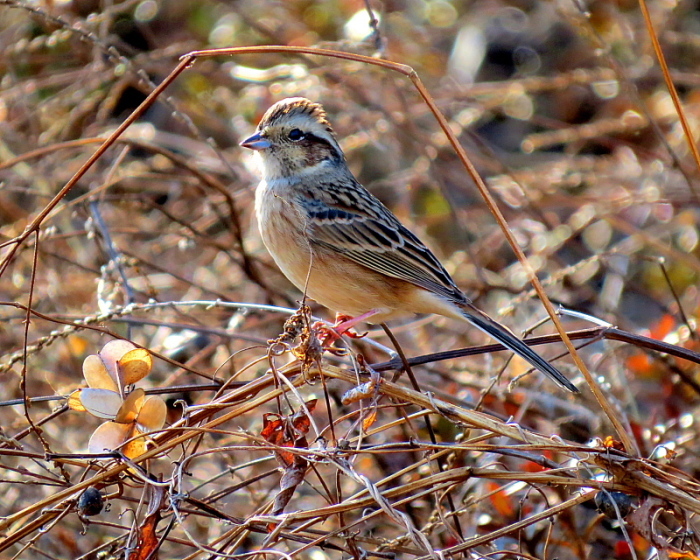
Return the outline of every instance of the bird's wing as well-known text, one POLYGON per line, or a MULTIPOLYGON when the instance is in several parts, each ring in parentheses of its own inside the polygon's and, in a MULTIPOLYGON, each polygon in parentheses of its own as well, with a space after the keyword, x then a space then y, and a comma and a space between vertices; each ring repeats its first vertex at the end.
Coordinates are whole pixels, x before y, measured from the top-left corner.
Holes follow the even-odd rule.
POLYGON ((376 198, 357 183, 358 188, 350 191, 354 196, 345 189, 333 189, 332 184, 304 195, 300 201, 308 216, 308 233, 312 242, 343 255, 376 272, 414 284, 456 302, 467 302, 465 296, 454 283, 450 276, 432 252, 412 233, 402 225, 394 215, 376 198))

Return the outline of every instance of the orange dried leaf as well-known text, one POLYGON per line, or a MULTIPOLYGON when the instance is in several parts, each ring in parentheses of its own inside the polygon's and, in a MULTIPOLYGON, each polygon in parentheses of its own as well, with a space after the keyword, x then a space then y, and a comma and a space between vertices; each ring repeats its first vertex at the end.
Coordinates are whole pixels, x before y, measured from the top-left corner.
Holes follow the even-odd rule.
POLYGON ((318 402, 318 399, 311 399, 305 403, 307 410, 308 408, 309 413, 313 413, 315 409, 318 402))
POLYGON ((694 552, 688 551, 682 551, 676 552, 672 551, 668 551, 669 558, 679 558, 691 560, 698 560, 698 556, 693 553, 694 552))
POLYGON ((67 404, 70 409, 75 411, 86 412, 87 410, 83 405, 81 401, 81 396, 82 388, 74 391, 69 395, 67 404))
POLYGON ((363 431, 367 431, 375 422, 377 418, 377 410, 373 409, 370 413, 366 415, 362 422, 362 427, 363 431))
POLYGON ((120 384, 120 388, 123 388, 123 383, 120 377, 118 363, 123 356, 137 347, 134 344, 128 341, 122 340, 114 340, 109 342, 100 350, 99 355, 110 377, 120 384))
POLYGON ((603 446, 606 448, 610 448, 615 449, 619 451, 626 451, 623 445, 620 441, 616 440, 611 436, 607 436, 603 442, 603 446))
MULTIPOLYGON (((274 414, 265 414, 263 417, 263 429, 260 434, 265 440, 278 447, 294 447, 294 441, 291 435, 291 430, 287 429, 287 421, 274 414), (274 421, 269 419, 274 417, 274 421)), ((295 459, 295 454, 278 450, 275 450, 275 454, 279 462, 286 468, 293 466, 295 459)))
POLYGON ((534 473, 537 472, 542 472, 546 470, 542 465, 533 461, 525 461, 522 468, 526 472, 534 473))
POLYGON ((276 445, 282 445, 285 438, 284 433, 284 422, 277 414, 264 414, 263 419, 263 428, 260 435, 267 441, 276 445), (275 418, 272 421, 271 418, 275 418))
POLYGON ((310 428, 310 422, 309 418, 305 412, 300 411, 292 418, 292 426, 296 432, 304 434, 308 432, 310 428))
POLYGON ((131 423, 135 422, 140 410, 143 405, 145 398, 145 391, 141 388, 137 388, 128 395, 119 409, 114 421, 120 423, 131 423))
POLYGON ((663 340, 676 326, 676 322, 675 318, 671 315, 665 314, 651 330, 650 334, 651 338, 659 340, 663 340))
POLYGON ((67 338, 67 343, 69 351, 72 355, 76 357, 84 355, 87 350, 88 346, 88 341, 85 337, 75 334, 71 335, 67 338))
MULTIPOLYGON (((515 508, 511 498, 503 491, 498 491, 490 496, 490 500, 493 506, 498 512, 502 516, 507 519, 512 518, 515 513, 515 508)), ((492 482, 487 485, 488 491, 494 491, 499 489, 503 490, 502 486, 492 482)))
MULTIPOLYGON (((123 446, 121 450, 125 456, 131 459, 135 458, 146 452, 148 440, 145 436, 141 436, 130 441, 123 446)), ((139 435, 140 431, 134 429, 129 435, 131 437, 139 435)))
POLYGON ((152 358, 149 352, 142 348, 135 348, 122 356, 118 361, 118 367, 123 385, 129 385, 138 382, 150 373, 152 366, 152 358))
POLYGON ((156 553, 157 553, 160 541, 156 531, 157 525, 161 518, 160 511, 148 516, 139 528, 137 546, 131 551, 130 558, 133 560, 145 560, 157 558, 156 553))
POLYGON ((652 363, 648 355, 644 354, 636 354, 627 358, 627 367, 634 372, 639 373, 648 373, 652 368, 652 363))

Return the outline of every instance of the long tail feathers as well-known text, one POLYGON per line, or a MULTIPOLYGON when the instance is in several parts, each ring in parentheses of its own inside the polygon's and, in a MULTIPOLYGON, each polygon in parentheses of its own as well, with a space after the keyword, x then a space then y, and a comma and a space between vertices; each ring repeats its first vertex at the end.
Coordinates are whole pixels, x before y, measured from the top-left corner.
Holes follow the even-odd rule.
POLYGON ((474 308, 464 308, 463 306, 462 310, 466 319, 472 324, 493 338, 507 348, 520 356, 536 368, 548 376, 560 386, 572 392, 576 393, 580 392, 578 388, 557 369, 548 362, 522 341, 504 327, 486 315, 474 308))

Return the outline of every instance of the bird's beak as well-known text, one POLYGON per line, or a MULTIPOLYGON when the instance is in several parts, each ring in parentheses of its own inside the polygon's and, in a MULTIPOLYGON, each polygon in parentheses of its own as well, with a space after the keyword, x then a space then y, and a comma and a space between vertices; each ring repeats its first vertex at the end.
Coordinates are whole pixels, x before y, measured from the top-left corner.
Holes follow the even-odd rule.
POLYGON ((267 139, 263 137, 260 133, 256 133, 240 143, 240 146, 254 150, 263 150, 271 147, 271 142, 267 139))

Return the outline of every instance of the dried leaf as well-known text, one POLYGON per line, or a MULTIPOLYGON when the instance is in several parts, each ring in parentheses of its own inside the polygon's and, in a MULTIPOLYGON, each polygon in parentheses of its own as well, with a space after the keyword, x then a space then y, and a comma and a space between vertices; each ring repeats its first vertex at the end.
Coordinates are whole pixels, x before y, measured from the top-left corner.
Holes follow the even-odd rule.
POLYGON ((81 401, 81 396, 82 388, 74 391, 69 395, 67 403, 69 408, 72 410, 83 412, 86 412, 87 410, 83 405, 81 401))
POLYGON ((129 438, 133 427, 131 424, 121 424, 114 422, 107 422, 99 426, 92 435, 88 444, 88 448, 91 453, 102 453, 106 451, 113 451, 120 448, 123 443, 129 438))
POLYGON ((668 553, 669 558, 676 559, 676 558, 688 560, 698 560, 698 556, 691 551, 683 552, 672 552, 672 551, 668 553))
POLYGON ((131 560, 157 560, 158 557, 159 539, 157 535, 157 526, 161 518, 161 510, 165 492, 162 488, 155 488, 150 491, 151 498, 148 507, 148 512, 144 520, 139 527, 138 532, 138 538, 136 546, 131 552, 130 557, 131 560))
MULTIPOLYGON (((301 408, 291 418, 293 427, 299 432, 304 433, 308 433, 311 423, 305 409, 301 408)), ((307 410, 311 413, 313 412, 317 404, 317 399, 312 399, 305 403, 307 410)))
POLYGON ((341 398, 341 402, 345 405, 347 405, 376 395, 377 384, 371 381, 369 382, 363 383, 345 392, 341 398))
POLYGON ((370 411, 365 417, 362 422, 362 427, 363 431, 367 431, 375 422, 377 418, 377 409, 375 408, 370 411))
POLYGON ((122 391, 125 385, 120 377, 118 364, 120 359, 126 354, 136 348, 134 344, 128 341, 122 340, 114 340, 109 342, 100 350, 99 355, 109 375, 118 385, 122 391))
POLYGON ((515 514, 516 510, 511 497, 507 495, 504 488, 496 482, 489 482, 486 487, 489 492, 493 492, 490 497, 491 504, 503 519, 512 519, 515 514))
POLYGON ((280 445, 284 440, 284 421, 277 414, 271 413, 267 413, 263 415, 263 428, 260 435, 267 441, 276 445, 280 445))
POLYGON ((682 557, 689 557, 688 552, 679 549, 672 544, 672 540, 678 535, 676 533, 669 530, 663 524, 655 523, 657 512, 666 510, 668 503, 661 499, 656 497, 647 497, 641 500, 637 508, 630 514, 626 518, 628 525, 650 542, 654 547, 665 552, 671 557, 676 554, 675 558, 682 557))
POLYGON ((119 411, 123 401, 119 393, 105 389, 99 389, 88 388, 81 389, 79 395, 82 406, 91 414, 99 418, 114 419, 119 411))
POLYGON ((280 491, 276 497, 273 507, 272 514, 277 515, 283 512, 286 506, 290 501, 297 486, 303 481, 306 470, 307 461, 303 459, 296 464, 286 469, 280 481, 280 491))
POLYGON ((88 339, 83 336, 76 334, 72 334, 67 339, 67 344, 70 354, 75 357, 83 356, 87 350, 89 345, 88 339))
MULTIPOLYGON (((121 449, 122 453, 127 457, 131 459, 138 457, 147 451, 148 439, 146 436, 140 436, 126 443, 121 449)), ((130 424, 131 429, 132 428, 127 439, 137 436, 141 433, 136 428, 134 424, 130 424)))
POLYGON ((124 386, 138 382, 150 373, 152 366, 152 358, 150 354, 147 350, 140 348, 135 348, 122 356, 118 362, 118 367, 120 374, 120 378, 124 386))
POLYGON ((623 445, 620 441, 615 439, 611 436, 606 436, 603 442, 603 446, 607 448, 611 448, 620 451, 624 451, 625 449, 623 445))
POLYGON ((115 422, 122 423, 131 423, 135 422, 140 410, 143 405, 145 398, 145 391, 141 388, 137 388, 131 392, 123 402, 114 420, 115 422))
POLYGON ((88 355, 83 362, 83 375, 89 387, 95 389, 100 389, 109 390, 118 393, 119 389, 116 379, 111 377, 107 370, 103 361, 98 355, 88 355))
MULTIPOLYGON (((310 430, 310 420, 303 407, 290 417, 281 417, 276 414, 269 413, 263 415, 263 429, 260 434, 265 440, 279 447, 294 447, 300 449, 308 448, 308 444, 304 434, 310 430)), ((299 459, 303 459, 297 454, 276 450, 275 453, 278 460, 285 469, 299 463, 299 459)), ((305 403, 307 409, 312 413, 317 403, 317 399, 313 399, 305 403)))
POLYGON ((165 403, 161 398, 152 395, 146 398, 138 414, 136 421, 140 431, 145 432, 160 430, 164 425, 167 413, 167 407, 165 403))
MULTIPOLYGON (((263 415, 263 428, 261 435, 265 440, 279 447, 292 447, 294 443, 289 424, 277 415, 271 413, 263 415), (271 420, 272 416, 275 419, 271 420)), ((287 468, 294 464, 294 454, 282 451, 276 450, 275 455, 283 467, 287 468)))

